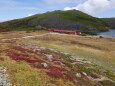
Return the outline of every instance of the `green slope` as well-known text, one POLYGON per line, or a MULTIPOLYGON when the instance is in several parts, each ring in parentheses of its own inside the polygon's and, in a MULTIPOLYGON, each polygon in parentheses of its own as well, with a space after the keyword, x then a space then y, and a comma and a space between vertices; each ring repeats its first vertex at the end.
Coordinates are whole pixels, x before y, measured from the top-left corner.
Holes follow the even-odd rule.
POLYGON ((0 28, 3 29, 1 28, 8 30, 15 30, 13 29, 18 30, 18 29, 27 30, 31 27, 32 28, 36 29, 34 28, 41 23, 39 22, 42 21, 42 20, 47 18, 53 16, 61 18, 66 21, 66 20, 72 22, 79 22, 79 23, 84 25, 87 26, 92 26, 90 27, 95 28, 100 31, 105 31, 108 29, 104 27, 108 26, 107 25, 107 23, 106 23, 101 19, 93 17, 80 11, 76 10, 70 10, 68 11, 59 11, 47 12, 42 14, 38 14, 28 17, 20 19, 18 19, 10 21, 5 22, 0 24, 0 28), (31 21, 34 20, 35 20, 34 23, 30 24, 32 25, 30 26, 27 24, 31 21), (27 29, 22 29, 25 28, 27 29), (28 26, 29 28, 27 28, 28 26))
POLYGON ((110 28, 115 29, 115 18, 103 18, 101 19, 110 25, 110 28))

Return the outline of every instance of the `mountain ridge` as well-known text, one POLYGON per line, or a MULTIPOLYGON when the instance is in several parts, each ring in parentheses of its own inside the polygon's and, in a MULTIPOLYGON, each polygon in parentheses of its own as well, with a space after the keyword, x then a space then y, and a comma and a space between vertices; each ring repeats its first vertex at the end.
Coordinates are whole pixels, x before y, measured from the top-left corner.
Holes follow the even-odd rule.
MULTIPOLYGON (((1 23, 0 26, 2 28, 7 28, 6 31, 9 30, 15 30, 19 29, 23 30, 23 27, 24 28, 34 28, 34 30, 38 29, 39 26, 47 28, 65 29, 72 30, 78 30, 82 32, 91 32, 95 33, 93 32, 107 31, 108 29, 109 28, 105 28, 109 26, 109 24, 103 20, 95 17, 93 17, 87 14, 77 10, 62 11, 58 10, 57 11, 47 12, 42 14, 38 14, 31 16, 19 19, 17 19, 1 23)), ((24 29, 25 30, 26 30, 28 29, 24 29)))
POLYGON ((112 29, 114 29, 115 27, 115 18, 102 18, 102 20, 109 24, 112 29))

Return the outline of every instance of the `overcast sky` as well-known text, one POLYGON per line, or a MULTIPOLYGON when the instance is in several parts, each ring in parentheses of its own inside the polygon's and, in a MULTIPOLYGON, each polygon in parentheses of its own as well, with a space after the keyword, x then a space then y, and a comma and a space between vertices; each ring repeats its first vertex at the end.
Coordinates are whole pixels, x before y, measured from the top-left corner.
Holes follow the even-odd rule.
POLYGON ((68 10, 75 9, 80 10, 93 16, 98 17, 115 17, 115 0, 0 0, 0 21, 4 21, 9 20, 20 18, 33 15, 34 14, 42 13, 44 12, 56 10, 68 10))

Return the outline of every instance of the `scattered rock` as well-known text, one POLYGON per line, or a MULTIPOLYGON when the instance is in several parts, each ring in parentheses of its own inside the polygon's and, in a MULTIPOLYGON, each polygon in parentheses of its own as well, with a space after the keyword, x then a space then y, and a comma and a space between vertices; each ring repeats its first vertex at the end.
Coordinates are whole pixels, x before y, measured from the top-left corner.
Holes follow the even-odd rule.
POLYGON ((7 69, 2 67, 0 67, 0 73, 5 73, 7 69))
POLYGON ((65 55, 69 55, 69 53, 64 53, 65 55))
POLYGON ((27 47, 33 49, 33 51, 39 50, 38 51, 47 49, 44 47, 42 47, 34 45, 28 44, 19 43, 16 45, 27 47))
POLYGON ((89 79, 94 81, 98 81, 96 82, 101 81, 108 80, 108 79, 104 77, 98 78, 94 78, 90 76, 88 76, 89 79))
POLYGON ((8 70, 6 68, 2 67, 0 67, 0 86, 13 86, 9 81, 9 75, 4 73, 8 70))
POLYGON ((87 75, 84 71, 83 73, 82 71, 83 75, 87 76, 87 75))
POLYGON ((82 62, 84 59, 80 57, 71 56, 71 58, 69 59, 76 61, 82 62))
POLYGON ((101 78, 98 74, 94 73, 93 72, 90 76, 95 79, 96 78, 101 78))
POLYGON ((64 66, 66 65, 62 62, 60 61, 56 61, 54 62, 60 65, 64 66))
POLYGON ((47 57, 49 61, 53 61, 53 55, 47 54, 45 54, 47 57))
POLYGON ((83 61, 83 63, 93 64, 90 62, 90 61, 83 61))
POLYGON ((81 74, 80 73, 76 73, 76 77, 81 77, 81 74))
POLYGON ((99 36, 99 38, 105 38, 103 36, 99 36))
POLYGON ((65 66, 65 64, 61 62, 60 61, 60 65, 65 66))
POLYGON ((106 70, 102 69, 100 69, 98 70, 102 73, 106 73, 106 70))
POLYGON ((79 64, 76 62, 72 62, 74 63, 70 63, 74 65, 79 64))
POLYGON ((49 65, 46 63, 41 63, 45 68, 49 65))
POLYGON ((92 66, 90 66, 85 68, 89 69, 94 69, 94 67, 92 66))

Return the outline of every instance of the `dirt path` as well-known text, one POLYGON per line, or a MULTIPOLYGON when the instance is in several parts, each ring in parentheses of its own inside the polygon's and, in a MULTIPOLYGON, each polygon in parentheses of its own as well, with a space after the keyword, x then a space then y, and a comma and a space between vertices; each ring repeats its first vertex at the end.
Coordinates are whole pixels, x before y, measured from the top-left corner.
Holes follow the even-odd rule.
MULTIPOLYGON (((49 32, 51 33, 47 33, 39 35, 27 36, 25 36, 20 38, 16 38, 4 39, 0 39, 3 40, 15 40, 26 39, 36 37, 43 36, 51 34, 57 35, 55 34, 59 35, 63 35, 64 37, 64 35, 69 36, 80 36, 78 35, 71 35, 73 34, 70 35, 62 33, 61 33, 49 32)), ((89 37, 93 37, 98 38, 100 36, 86 36, 89 37)))
POLYGON ((16 38, 6 39, 1 39, 4 40, 15 40, 26 39, 35 37, 40 36, 42 36, 50 34, 51 33, 44 33, 46 34, 39 35, 29 36, 25 36, 20 38, 16 38))

